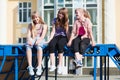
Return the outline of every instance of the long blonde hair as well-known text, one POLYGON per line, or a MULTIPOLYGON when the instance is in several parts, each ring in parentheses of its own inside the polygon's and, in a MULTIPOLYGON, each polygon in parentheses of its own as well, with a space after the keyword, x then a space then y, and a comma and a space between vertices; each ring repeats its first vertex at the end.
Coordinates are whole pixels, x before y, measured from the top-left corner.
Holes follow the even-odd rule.
POLYGON ((82 8, 77 8, 76 10, 75 8, 75 12, 77 10, 81 12, 82 10, 82 14, 83 13, 85 18, 87 18, 91 19, 90 13, 86 10, 82 8))
POLYGON ((62 8, 60 9, 59 9, 56 22, 55 25, 57 28, 58 26, 59 25, 65 29, 66 30, 68 26, 68 12, 67 8, 62 8), (59 13, 63 14, 64 16, 62 20, 58 19, 60 18, 58 17, 59 13))
POLYGON ((90 13, 86 10, 84 10, 84 16, 87 18, 91 19, 90 13))
POLYGON ((34 38, 36 33, 35 26, 35 22, 34 24, 33 20, 37 14, 39 17, 39 24, 45 24, 41 17, 39 15, 37 11, 34 11, 31 16, 32 20, 31 27, 30 31, 31 29, 31 37, 34 38))

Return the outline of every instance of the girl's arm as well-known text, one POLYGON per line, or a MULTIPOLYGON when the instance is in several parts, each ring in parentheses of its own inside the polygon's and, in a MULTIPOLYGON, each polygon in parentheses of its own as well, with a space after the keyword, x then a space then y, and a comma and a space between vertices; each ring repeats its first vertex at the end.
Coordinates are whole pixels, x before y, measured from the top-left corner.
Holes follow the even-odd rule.
POLYGON ((69 35, 69 24, 68 26, 69 22, 67 25, 66 32, 68 40, 70 36, 69 35))
POLYGON ((33 45, 32 44, 31 38, 32 40, 31 35, 31 26, 32 28, 31 24, 28 25, 27 34, 27 42, 29 45, 33 45))
POLYGON ((40 39, 43 40, 47 32, 47 28, 48 28, 46 24, 44 24, 43 27, 43 31, 41 36, 40 39))
POLYGON ((72 42, 72 41, 76 36, 77 38, 77 29, 76 31, 77 25, 75 20, 74 26, 73 24, 71 35, 67 45, 70 46, 71 46, 72 42))
POLYGON ((92 24, 90 20, 88 18, 87 22, 88 20, 88 33, 90 37, 92 44, 92 46, 95 46, 95 43, 94 38, 92 32, 92 24))
POLYGON ((53 24, 52 27, 52 31, 51 31, 49 40, 46 42, 49 43, 51 41, 54 36, 55 32, 55 24, 53 24))

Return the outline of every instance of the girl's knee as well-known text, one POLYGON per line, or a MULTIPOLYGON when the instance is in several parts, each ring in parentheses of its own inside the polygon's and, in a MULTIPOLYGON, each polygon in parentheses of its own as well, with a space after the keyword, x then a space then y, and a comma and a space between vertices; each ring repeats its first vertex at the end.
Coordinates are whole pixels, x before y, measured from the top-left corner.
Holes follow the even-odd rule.
POLYGON ((37 50, 42 50, 42 47, 38 46, 37 45, 37 50))

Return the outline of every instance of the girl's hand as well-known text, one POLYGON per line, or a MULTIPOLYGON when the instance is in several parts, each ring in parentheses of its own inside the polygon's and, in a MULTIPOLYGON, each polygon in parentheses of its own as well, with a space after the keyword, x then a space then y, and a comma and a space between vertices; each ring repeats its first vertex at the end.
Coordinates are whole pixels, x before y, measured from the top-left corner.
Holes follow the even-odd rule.
POLYGON ((29 40, 27 41, 28 45, 32 46, 33 44, 31 40, 29 40))
POLYGON ((46 41, 45 44, 48 44, 49 42, 50 41, 46 41))
POLYGON ((37 40, 35 43, 35 45, 38 45, 41 41, 42 40, 37 40))
POLYGON ((70 40, 67 44, 67 46, 71 46, 71 42, 72 43, 70 40))
POLYGON ((49 44, 50 40, 49 40, 45 42, 45 44, 49 44))
POLYGON ((92 42, 92 46, 95 46, 96 45, 95 42, 92 42))

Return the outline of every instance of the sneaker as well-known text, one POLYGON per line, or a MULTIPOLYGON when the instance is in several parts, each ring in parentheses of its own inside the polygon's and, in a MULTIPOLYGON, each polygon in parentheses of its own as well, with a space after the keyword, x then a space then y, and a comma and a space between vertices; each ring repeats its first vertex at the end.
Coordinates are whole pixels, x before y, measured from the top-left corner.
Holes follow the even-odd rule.
POLYGON ((77 61, 77 63, 76 67, 82 67, 83 65, 81 61, 79 61, 81 60, 77 61))
POLYGON ((58 74, 62 74, 62 67, 60 66, 58 66, 57 72, 58 74))
POLYGON ((28 66, 27 68, 29 72, 29 75, 32 76, 34 75, 34 70, 32 69, 35 69, 31 66, 28 66))
POLYGON ((56 67, 55 66, 51 66, 49 71, 51 72, 55 71, 56 67))
POLYGON ((77 64, 77 62, 76 58, 73 62, 75 63, 76 66, 77 64))
POLYGON ((38 76, 40 76, 42 73, 42 68, 40 67, 35 68, 37 69, 36 74, 38 76))
POLYGON ((74 62, 77 68, 78 67, 82 67, 83 65, 81 61, 82 60, 74 60, 74 62))

